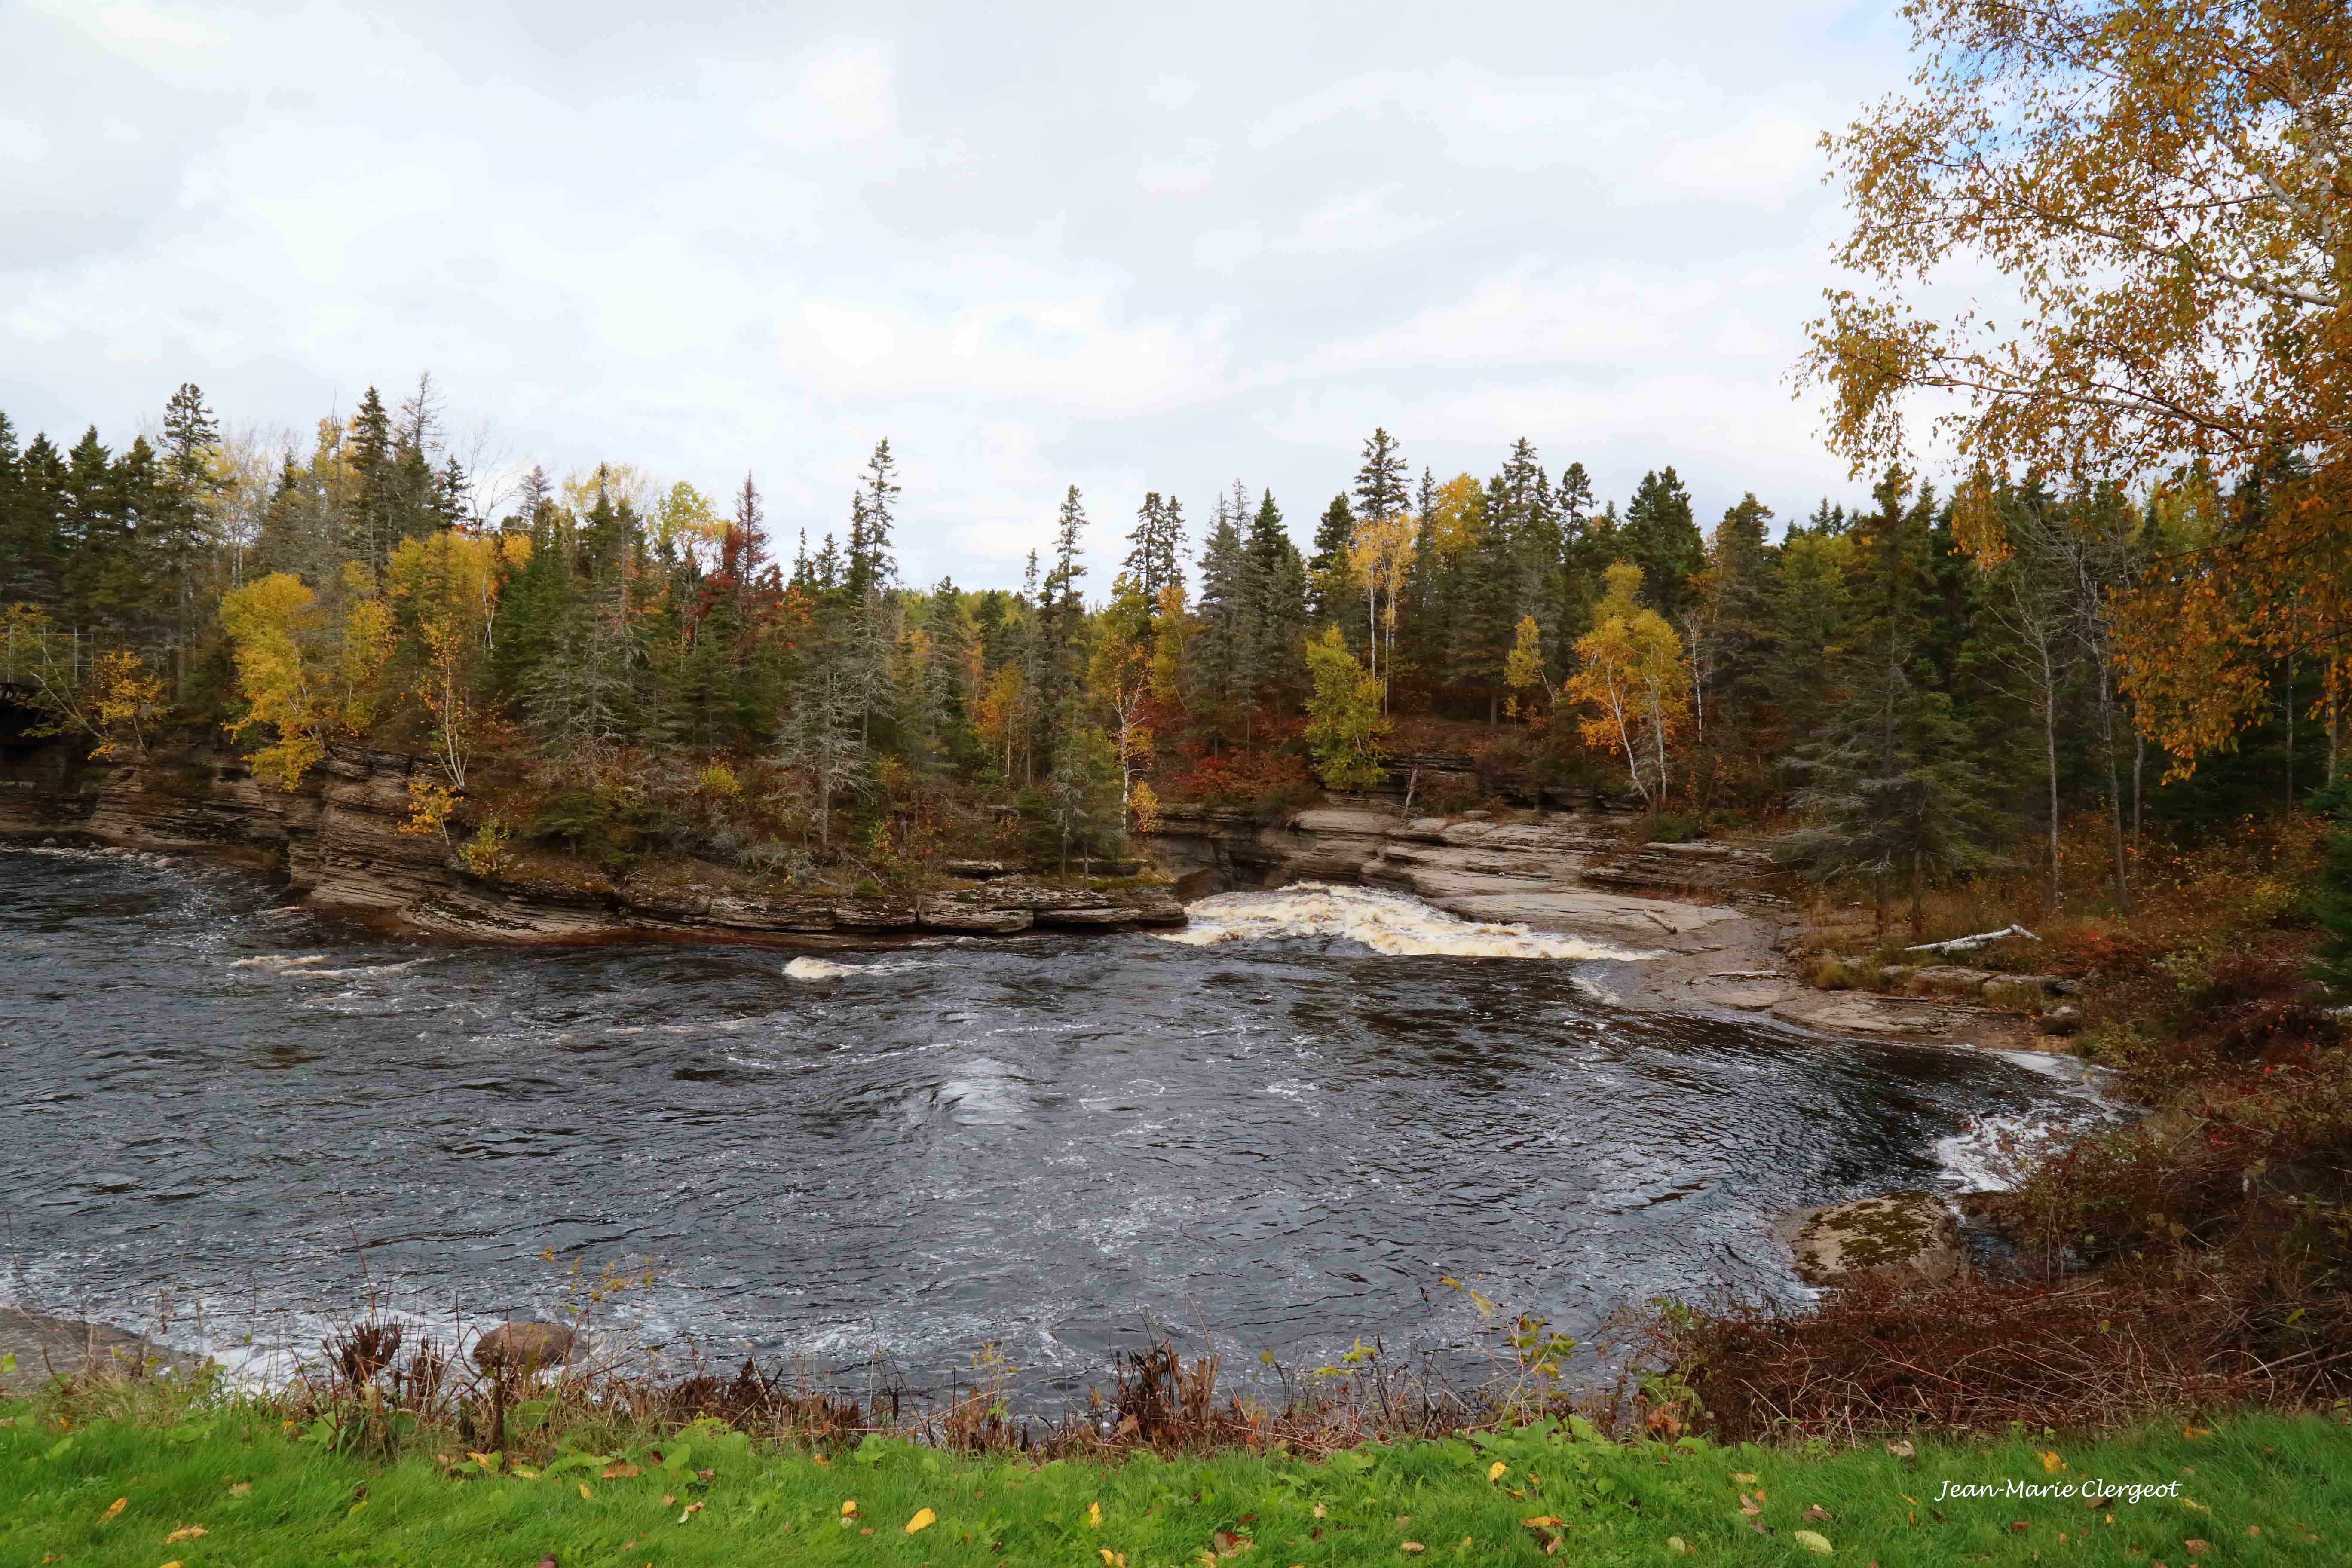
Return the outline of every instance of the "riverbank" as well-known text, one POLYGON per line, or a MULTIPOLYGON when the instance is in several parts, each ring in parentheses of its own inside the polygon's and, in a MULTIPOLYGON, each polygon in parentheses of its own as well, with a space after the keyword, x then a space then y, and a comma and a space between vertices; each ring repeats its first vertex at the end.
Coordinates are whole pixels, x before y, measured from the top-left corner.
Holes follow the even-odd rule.
POLYGON ((103 847, 226 858, 277 871, 310 906, 357 914, 386 927, 446 940, 523 944, 681 939, 824 948, 918 934, 1008 935, 1035 930, 1098 931, 1182 926, 1183 909, 1153 878, 1069 876, 998 860, 948 860, 893 880, 798 879, 685 858, 647 856, 618 876, 592 858, 521 847, 471 863, 437 833, 412 831, 411 780, 425 776, 425 763, 409 753, 337 743, 295 793, 265 788, 233 752, 190 745, 121 765, 84 763, 76 749, 52 742, 0 749, 0 838, 22 844, 103 847))
POLYGON ((1241 1451, 1161 1457, 1148 1450, 1040 1465, 1006 1454, 967 1455, 876 1438, 824 1454, 774 1447, 713 1423, 663 1435, 608 1433, 562 1453, 470 1454, 425 1436, 393 1461, 332 1454, 254 1405, 187 1409, 169 1425, 65 1420, 22 1403, 0 1410, 0 1556, 11 1562, 151 1568, 164 1563, 293 1568, 341 1561, 463 1567, 628 1564, 1094 1563, 1143 1568, 1202 1560, 1316 1565, 1382 1562, 1638 1563, 1833 1560, 1905 1563, 2116 1561, 2305 1565, 2338 1560, 2352 1539, 2352 1428, 2326 1416, 2250 1415, 2203 1428, 2168 1424, 2088 1444, 2048 1438, 1862 1447, 1831 1455, 1690 1440, 1614 1443, 1559 1425, 1347 1449, 1323 1461, 1241 1451))
POLYGON ((1419 816, 1381 802, 1332 799, 1269 822, 1245 812, 1171 805, 1148 846, 1155 862, 1186 900, 1228 891, 1276 889, 1308 881, 1402 891, 1464 920, 1525 926, 1530 932, 1572 938, 1640 957, 1601 961, 1587 968, 1594 985, 1628 1008, 1788 1026, 1822 1035, 2007 1049, 2034 1047, 2030 1007, 1988 1005, 1981 987, 1919 987, 1905 994, 1817 988, 1790 952, 1804 922, 1779 890, 1779 871, 1764 848, 1725 841, 1641 842, 1633 816, 1596 809, 1419 816))

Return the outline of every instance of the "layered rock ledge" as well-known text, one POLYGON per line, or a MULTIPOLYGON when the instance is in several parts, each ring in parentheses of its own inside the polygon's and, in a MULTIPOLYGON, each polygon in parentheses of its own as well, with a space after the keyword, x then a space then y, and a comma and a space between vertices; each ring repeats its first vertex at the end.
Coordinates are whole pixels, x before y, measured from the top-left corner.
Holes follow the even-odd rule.
POLYGON ((1172 805, 1151 841, 1155 859, 1187 900, 1219 892, 1311 881, 1364 884, 1406 891, 1457 916, 1576 937, 1651 955, 1643 962, 1604 966, 1608 989, 1632 1005, 1770 1018, 1812 1030, 1884 1038, 2006 1047, 2024 1042, 2018 1018, 1983 1005, 1982 986, 1912 997, 1814 990, 1782 955, 1793 924, 1785 901, 1764 886, 1772 866, 1756 848, 1712 842, 1641 844, 1631 841, 1629 814, 1604 811, 1551 812, 1533 821, 1499 822, 1482 811, 1450 818, 1410 817, 1375 804, 1328 804, 1269 822, 1245 813, 1172 805))
POLYGON ((283 870, 294 890, 318 907, 352 910, 431 934, 486 942, 549 942, 671 936, 819 946, 920 933, 1012 934, 1034 929, 1104 930, 1183 925, 1183 909, 1170 889, 1129 879, 1057 879, 1007 872, 997 861, 950 865, 939 885, 918 893, 844 894, 692 860, 646 863, 617 881, 589 864, 554 856, 516 856, 488 876, 468 871, 438 836, 404 833, 414 758, 403 752, 337 745, 294 795, 263 789, 236 759, 194 750, 122 766, 77 765, 68 748, 28 745, 0 753, 0 836, 164 851, 219 853, 283 870))

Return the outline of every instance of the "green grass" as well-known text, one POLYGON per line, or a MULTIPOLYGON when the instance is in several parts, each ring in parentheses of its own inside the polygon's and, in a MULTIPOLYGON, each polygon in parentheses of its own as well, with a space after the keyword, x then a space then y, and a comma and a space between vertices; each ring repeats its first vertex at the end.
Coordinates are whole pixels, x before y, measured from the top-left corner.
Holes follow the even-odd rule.
POLYGON ((552 1553, 562 1568, 738 1563, 1045 1563, 1164 1568, 1247 1542, 1237 1566, 1389 1563, 1539 1563, 1553 1538, 1560 1563, 1815 1563, 1796 1531, 1811 1528, 1853 1564, 2033 1563, 2326 1564, 2352 1556, 2352 1429, 2336 1417, 2248 1415, 2191 1438, 2176 1426, 2104 1442, 1921 1447, 1910 1463, 1875 1447, 1829 1454, 1696 1444, 1622 1446, 1538 1428, 1488 1441, 1422 1441, 1344 1453, 1325 1464, 1248 1457, 1043 1465, 959 1457, 878 1440, 824 1464, 705 1426, 625 1456, 643 1474, 606 1479, 604 1457, 556 1462, 531 1477, 491 1471, 458 1452, 454 1474, 436 1465, 431 1443, 389 1465, 328 1454, 257 1409, 228 1407, 166 1429, 100 1422, 68 1432, 23 1403, 1 1408, 0 1564, 292 1568, 328 1564, 527 1567, 552 1553), (2090 1510, 2077 1498, 1937 1500, 1941 1483, 2077 1483, 2090 1479, 2146 1487, 2179 1481, 2180 1495, 2090 1510), (1741 1493, 1754 1497, 1771 1536, 1753 1532, 1741 1493), (928 1508, 937 1521, 911 1535, 902 1527, 928 1508), (206 1533, 166 1541, 191 1524, 206 1533))

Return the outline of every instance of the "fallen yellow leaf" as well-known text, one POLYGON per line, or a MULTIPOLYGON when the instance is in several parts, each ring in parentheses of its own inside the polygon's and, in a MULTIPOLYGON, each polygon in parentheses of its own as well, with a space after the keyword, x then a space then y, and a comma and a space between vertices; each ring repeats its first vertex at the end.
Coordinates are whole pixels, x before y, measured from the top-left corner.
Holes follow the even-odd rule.
POLYGON ((1792 1534, 1793 1541, 1807 1551, 1819 1555, 1833 1554, 1834 1548, 1827 1539, 1817 1532, 1808 1530, 1797 1530, 1792 1534))
POLYGON ((856 1499, 844 1500, 841 1505, 840 1511, 843 1518, 856 1517, 860 1511, 856 1499))
POLYGON ((2040 1454, 2041 1461, 2046 1472, 2054 1473, 2064 1470, 2066 1467, 2062 1458, 2055 1451, 2044 1451, 2040 1454))
POLYGON ((183 1568, 183 1564, 176 1559, 161 1565, 161 1568, 183 1568))
POLYGON ((1529 1529, 1557 1527, 1562 1523, 1559 1517, 1549 1515, 1539 1515, 1522 1519, 1519 1522, 1529 1529))
POLYGON ((1425 1546, 1418 1542, 1407 1541, 1401 1544, 1401 1552, 1408 1555, 1418 1555, 1423 1553, 1426 1550, 1425 1546))
POLYGON ((1732 1482, 1752 1485, 1757 1481, 1758 1478, 1756 1474, 1750 1473, 1739 1473, 1736 1472, 1730 1474, 1729 1479, 1732 1482))
POLYGON ((580 1496, 583 1500, 592 1499, 593 1495, 591 1488, 584 1482, 580 1482, 577 1489, 580 1496))
POLYGON ((1318 1501, 1312 1505, 1312 1516, 1318 1520, 1328 1517, 1328 1511, 1324 1504, 1318 1501))
POLYGON ((484 1471, 496 1471, 499 1461, 500 1455, 472 1451, 468 1451, 468 1458, 475 1461, 484 1471))
POLYGON ((163 1541, 166 1545, 173 1544, 183 1541, 203 1537, 208 1532, 202 1525, 189 1525, 175 1530, 167 1534, 163 1541))
POLYGON ((702 1510, 704 1505, 698 1501, 688 1504, 682 1510, 676 1522, 682 1526, 695 1514, 702 1510))
POLYGON ((1099 1528, 1102 1521, 1102 1511, 1098 1500, 1090 1502, 1087 1511, 1087 1521, 1089 1528, 1099 1528))
POLYGON ((1506 1463, 1498 1460, 1490 1465, 1487 1473, 1487 1479, 1490 1483, 1498 1479, 1507 1473, 1507 1468, 1506 1463))
POLYGON ((124 1509, 127 1503, 127 1496, 116 1500, 100 1517, 100 1521, 104 1522, 119 1515, 124 1509))
POLYGON ((1100 1559, 1106 1568, 1128 1568, 1123 1554, 1116 1553, 1109 1549, 1098 1549, 1100 1559))
POLYGON ((1688 1542, 1679 1536, 1669 1536, 1666 1541, 1666 1547, 1676 1555, 1686 1556, 1691 1554, 1692 1549, 1688 1542))
POLYGON ((239 1496, 249 1495, 253 1489, 253 1484, 248 1481, 233 1483, 228 1489, 229 1495, 239 1496))
POLYGON ((903 1532, 910 1535, 928 1528, 936 1522, 937 1516, 932 1509, 925 1507, 917 1511, 902 1528, 903 1532))
POLYGON ((642 1474, 641 1468, 635 1464, 616 1461, 604 1467, 601 1473, 601 1479, 631 1479, 642 1474))
POLYGON ((2191 1426, 2184 1426, 2181 1432, 2185 1439, 2195 1440, 2210 1434, 2210 1429, 2198 1428, 2191 1426))

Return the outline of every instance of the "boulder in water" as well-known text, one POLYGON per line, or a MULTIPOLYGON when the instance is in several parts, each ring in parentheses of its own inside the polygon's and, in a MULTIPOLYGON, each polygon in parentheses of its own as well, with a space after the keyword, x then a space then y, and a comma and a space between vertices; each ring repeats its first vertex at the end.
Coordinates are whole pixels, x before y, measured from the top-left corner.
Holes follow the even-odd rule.
POLYGON ((552 1322, 532 1321, 505 1323, 482 1334, 470 1352, 477 1366, 486 1373, 518 1372, 526 1374, 567 1361, 574 1347, 575 1336, 572 1331, 552 1322))
POLYGON ((1839 1285, 1865 1271, 1892 1271, 1925 1279, 1944 1279, 1958 1270, 1961 1261, 1957 1225, 1943 1200, 1923 1190, 1907 1190, 1801 1212, 1791 1244, 1798 1275, 1812 1285, 1839 1285))

